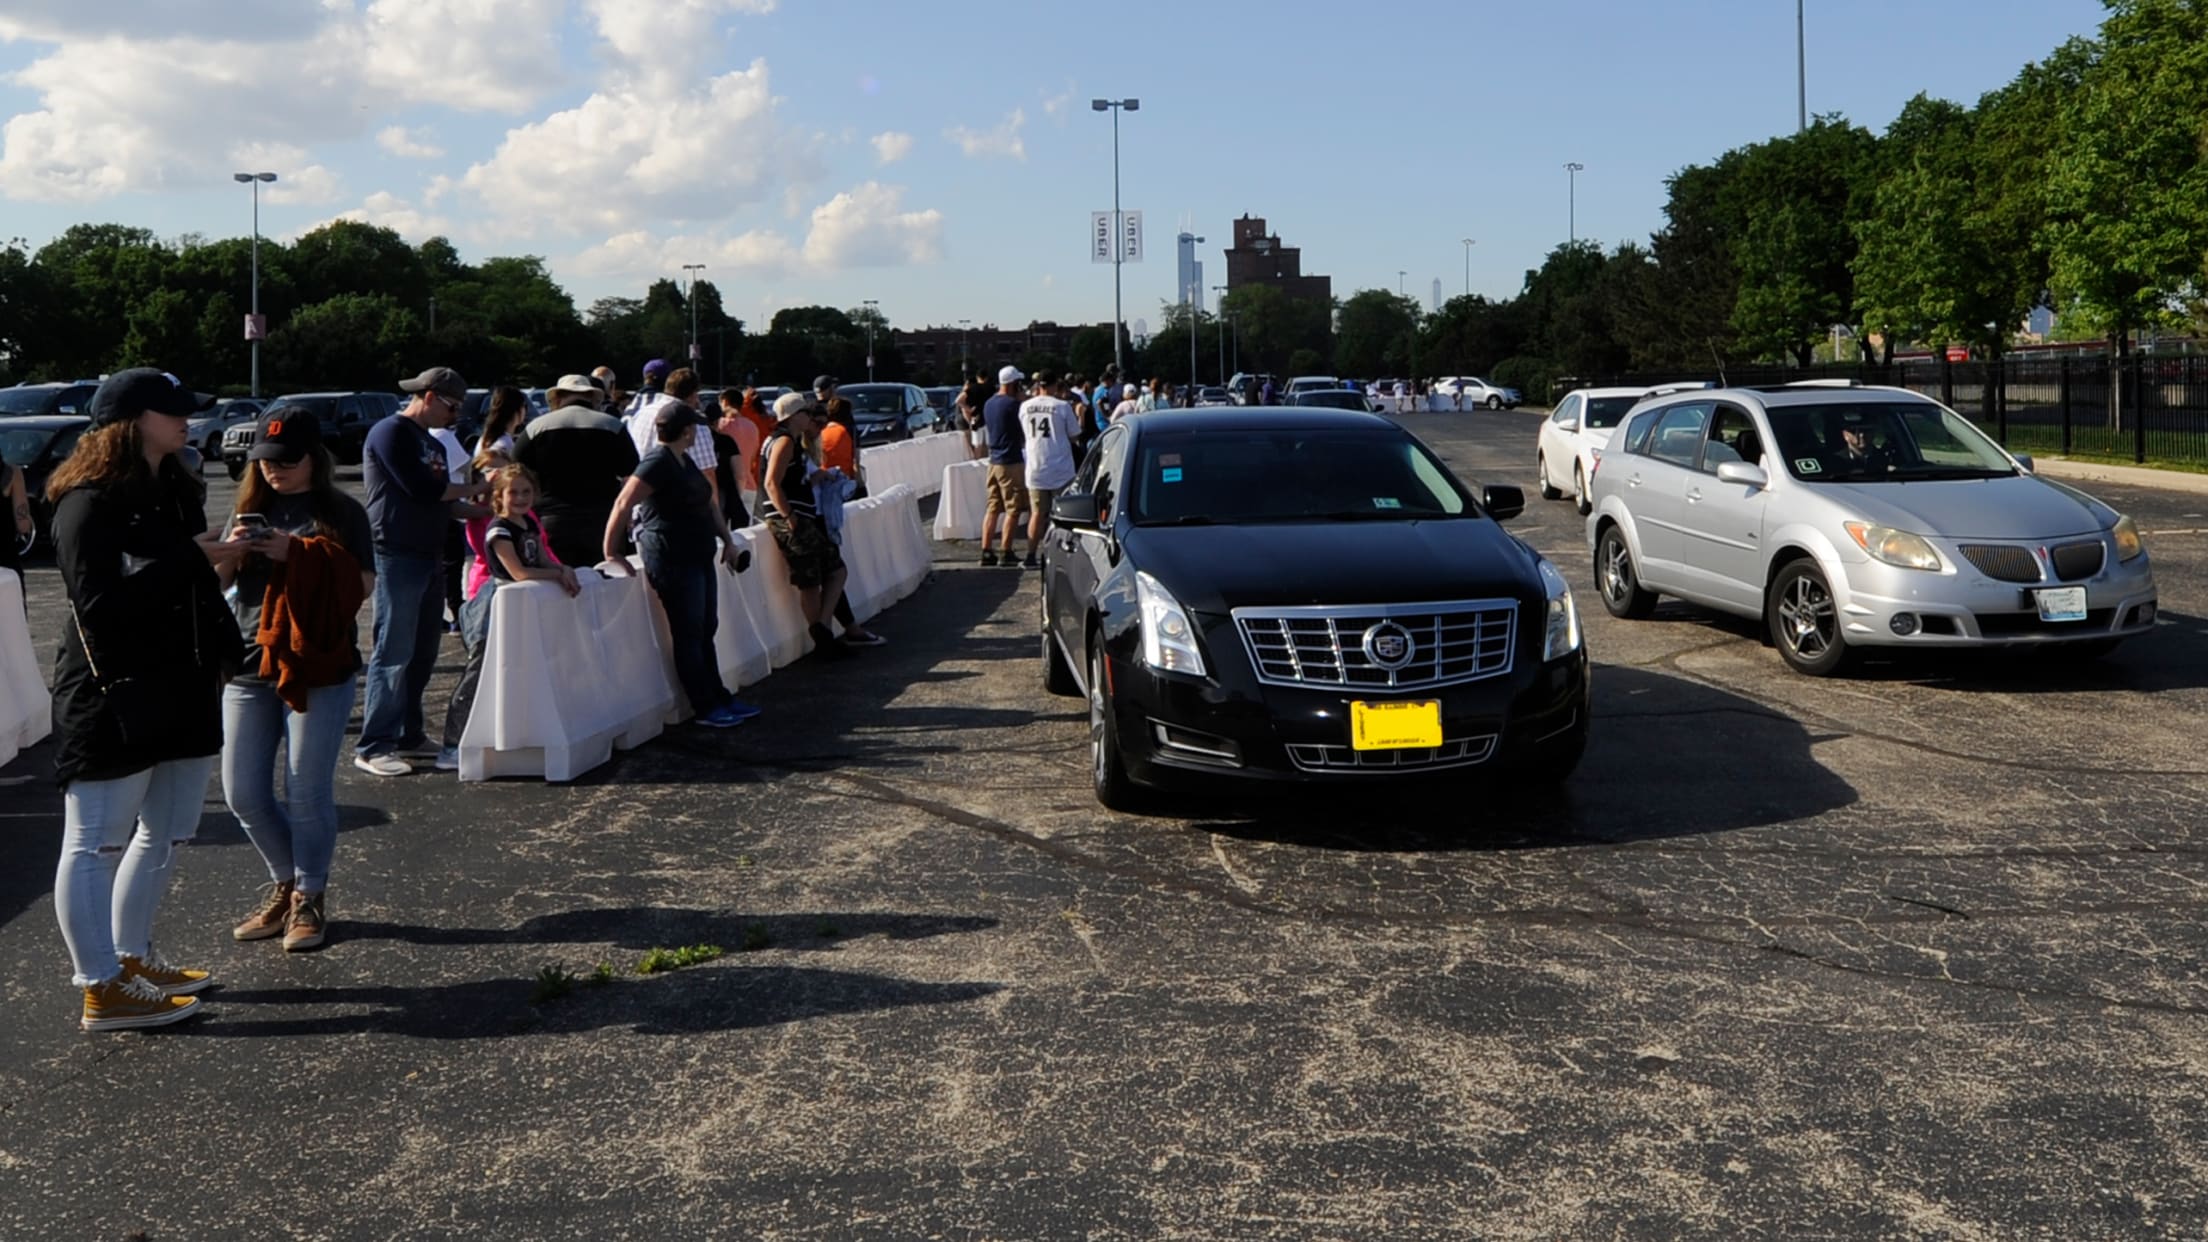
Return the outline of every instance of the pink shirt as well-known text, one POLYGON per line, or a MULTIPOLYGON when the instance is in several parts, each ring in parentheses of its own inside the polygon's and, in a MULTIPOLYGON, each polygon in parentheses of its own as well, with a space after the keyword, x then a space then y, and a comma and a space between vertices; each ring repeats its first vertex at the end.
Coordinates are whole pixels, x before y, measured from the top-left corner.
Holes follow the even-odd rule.
MULTIPOLYGON (((487 515, 466 520, 466 542, 473 553, 464 572, 464 591, 466 599, 473 600, 490 576, 485 536, 492 517, 487 515)), ((549 541, 545 539, 542 549, 547 560, 554 564, 561 564, 549 541)), ((529 516, 535 520, 537 516, 531 509, 529 516)))

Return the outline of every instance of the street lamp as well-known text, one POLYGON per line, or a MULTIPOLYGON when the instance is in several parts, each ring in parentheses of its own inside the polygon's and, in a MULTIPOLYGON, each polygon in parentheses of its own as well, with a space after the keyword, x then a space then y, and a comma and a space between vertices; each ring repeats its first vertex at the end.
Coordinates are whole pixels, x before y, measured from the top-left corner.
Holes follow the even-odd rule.
POLYGON ((1806 107, 1806 42, 1803 5, 1803 0, 1797 0, 1797 59, 1798 81, 1798 132, 1806 131, 1807 120, 1806 107))
POLYGON ((1471 247, 1476 244, 1476 239, 1464 238, 1462 242, 1464 249, 1464 295, 1469 298, 1469 255, 1471 247))
MULTIPOLYGON (((1227 334, 1220 332, 1217 336, 1219 355, 1219 377, 1222 388, 1227 383, 1228 375, 1226 367, 1227 334)), ((1227 317, 1227 310, 1224 305, 1224 296, 1229 286, 1223 285, 1211 286, 1213 291, 1220 294, 1219 302, 1218 321, 1225 321, 1227 317)))
POLYGON ((957 322, 961 325, 961 383, 963 384, 972 374, 970 365, 968 345, 970 336, 971 319, 961 319, 957 322))
POLYGON ((1563 165, 1568 174, 1568 244, 1576 247, 1576 172, 1584 170, 1584 164, 1574 161, 1563 165))
POLYGON ((1124 334, 1121 275, 1124 246, 1123 225, 1120 203, 1119 114, 1139 110, 1139 100, 1133 98, 1114 100, 1092 99, 1092 110, 1099 112, 1111 111, 1113 124, 1114 197, 1113 202, 1113 254, 1115 301, 1114 364, 1120 374, 1125 375, 1122 341, 1124 334))
POLYGON ((699 340, 697 300, 695 294, 697 274, 706 269, 704 264, 683 264, 682 269, 686 274, 688 285, 685 296, 689 306, 691 322, 688 354, 691 367, 697 368, 702 358, 699 340))
POLYGON ((1404 283, 1407 271, 1399 268, 1399 298, 1406 296, 1404 283))
POLYGON ((250 396, 259 398, 260 346, 264 328, 258 308, 258 188, 260 183, 277 181, 277 175, 272 172, 241 172, 233 174, 234 181, 250 184, 252 190, 253 212, 253 233, 251 253, 251 290, 247 335, 251 345, 250 396))
POLYGON ((867 356, 866 360, 868 380, 871 384, 875 378, 874 331, 876 321, 879 317, 878 300, 863 300, 862 305, 872 312, 867 318, 867 356))

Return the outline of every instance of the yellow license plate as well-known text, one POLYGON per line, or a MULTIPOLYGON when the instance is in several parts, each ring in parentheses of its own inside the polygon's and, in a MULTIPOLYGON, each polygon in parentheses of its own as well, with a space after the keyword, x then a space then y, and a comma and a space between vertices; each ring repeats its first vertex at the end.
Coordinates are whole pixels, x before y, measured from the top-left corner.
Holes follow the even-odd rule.
POLYGON ((1444 742, 1439 701, 1373 702, 1352 701, 1351 706, 1352 742, 1354 750, 1363 751, 1438 747, 1444 742))

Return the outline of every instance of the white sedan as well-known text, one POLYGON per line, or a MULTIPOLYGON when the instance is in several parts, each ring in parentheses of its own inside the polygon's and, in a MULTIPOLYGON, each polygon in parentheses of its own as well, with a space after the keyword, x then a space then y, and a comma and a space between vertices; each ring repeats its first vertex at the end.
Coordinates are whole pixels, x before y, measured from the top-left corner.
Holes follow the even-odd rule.
POLYGON ((1521 394, 1515 389, 1499 386, 1477 377, 1447 377, 1436 382, 1431 391, 1454 405, 1461 394, 1461 408, 1485 407, 1490 410, 1514 408, 1521 403, 1521 394))
POLYGON ((1649 393, 1647 389, 1635 387, 1581 388, 1564 397, 1541 426, 1537 442, 1536 474, 1540 497, 1553 501, 1568 494, 1573 497, 1582 516, 1590 512, 1587 481, 1594 473, 1593 458, 1604 447, 1627 413, 1649 393))

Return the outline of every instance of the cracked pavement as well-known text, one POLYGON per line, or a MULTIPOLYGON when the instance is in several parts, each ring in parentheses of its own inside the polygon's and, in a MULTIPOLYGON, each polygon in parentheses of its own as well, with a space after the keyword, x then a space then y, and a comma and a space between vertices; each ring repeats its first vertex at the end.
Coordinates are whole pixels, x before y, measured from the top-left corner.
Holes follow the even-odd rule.
MULTIPOLYGON (((2208 569, 2208 497, 2090 486, 2141 523, 2165 609, 2158 633, 2091 667, 2005 655, 1876 662, 1844 682, 1794 677, 1747 625, 1667 602, 1649 622, 1616 622, 1600 610, 1572 507, 1535 500, 1512 528, 1555 559, 1577 589, 1596 666, 1594 743, 1567 792, 1187 801, 1181 818, 1117 818, 1089 797, 1082 708, 1040 689, 1032 575, 977 567, 966 546, 939 545, 936 578, 880 621, 892 645, 837 667, 792 666, 746 693, 767 715, 727 735, 680 728, 567 786, 338 775, 343 831, 331 888, 332 944, 308 956, 228 940, 260 870, 216 792, 159 923, 165 953, 217 971, 207 1018, 150 1035, 79 1036, 49 889, 60 818, 41 747, 0 776, 0 1237, 761 1237, 766 1238, 2185 1238, 2208 1230, 2208 569), (646 949, 708 943, 725 957, 658 977, 632 973, 646 949), (617 980, 536 1001, 540 968, 584 974, 604 960, 617 980)), ((1529 483, 1534 414, 1410 418, 1468 480, 1529 483)), ((54 573, 30 574, 34 635, 48 652, 62 612, 54 573)), ((432 704, 458 669, 450 640, 432 704)))

